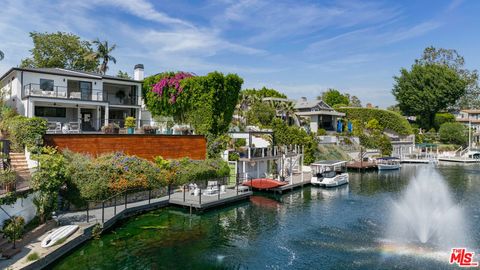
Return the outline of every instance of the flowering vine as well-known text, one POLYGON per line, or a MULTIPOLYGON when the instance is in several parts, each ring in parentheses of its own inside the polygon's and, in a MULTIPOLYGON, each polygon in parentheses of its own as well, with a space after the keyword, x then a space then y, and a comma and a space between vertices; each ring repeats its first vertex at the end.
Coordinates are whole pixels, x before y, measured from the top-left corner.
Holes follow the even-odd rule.
POLYGON ((160 81, 153 85, 152 91, 160 96, 166 95, 168 97, 171 104, 175 103, 178 96, 183 91, 183 87, 181 85, 181 80, 194 76, 194 74, 186 72, 179 72, 172 75, 163 77, 160 81), (174 90, 167 93, 168 89, 174 90))

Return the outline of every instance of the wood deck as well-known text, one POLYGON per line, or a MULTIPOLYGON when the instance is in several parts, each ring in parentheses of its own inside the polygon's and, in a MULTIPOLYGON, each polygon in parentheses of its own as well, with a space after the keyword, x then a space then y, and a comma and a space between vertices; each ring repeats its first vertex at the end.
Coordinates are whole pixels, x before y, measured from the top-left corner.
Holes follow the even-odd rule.
POLYGON ((170 195, 170 204, 185 207, 190 207, 196 210, 203 210, 211 208, 216 207, 222 206, 227 204, 239 201, 249 199, 253 192, 249 190, 250 191, 238 191, 238 195, 236 189, 226 189, 225 193, 217 194, 196 196, 192 195, 188 192, 176 192, 170 195))
POLYGON ((448 162, 465 163, 476 163, 480 162, 480 160, 478 159, 465 158, 459 157, 451 157, 449 158, 441 157, 437 159, 439 160, 438 161, 448 162))
POLYGON ((290 191, 297 188, 302 187, 306 185, 310 185, 311 183, 311 173, 304 173, 303 182, 302 179, 301 174, 294 174, 293 177, 292 182, 282 186, 270 189, 270 191, 272 191, 276 193, 280 193, 280 194, 287 191, 290 191))

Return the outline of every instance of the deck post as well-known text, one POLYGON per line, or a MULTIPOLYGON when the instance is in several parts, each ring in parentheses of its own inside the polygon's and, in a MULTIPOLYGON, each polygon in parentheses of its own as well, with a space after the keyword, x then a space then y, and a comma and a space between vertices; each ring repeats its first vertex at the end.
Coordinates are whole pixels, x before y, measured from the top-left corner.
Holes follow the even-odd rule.
POLYGON ((220 200, 220 186, 217 181, 217 186, 218 196, 218 200, 220 200))
POLYGON ((87 200, 87 207, 86 211, 87 215, 87 223, 89 223, 89 203, 87 200))
POLYGON ((185 202, 185 184, 183 187, 183 202, 185 202))
POLYGON ((116 214, 116 196, 114 196, 114 217, 116 214))
POLYGON ((125 200, 124 204, 125 202, 125 209, 127 209, 127 191, 125 191, 125 198, 124 198, 125 200))
POLYGON ((104 223, 104 213, 105 205, 105 201, 102 201, 102 226, 104 223))
POLYGON ((148 204, 152 203, 151 202, 151 189, 149 189, 148 198, 148 204))
POLYGON ((200 187, 199 192, 199 204, 201 208, 201 201, 202 191, 200 187))
POLYGON ((171 186, 169 183, 168 188, 168 197, 170 201, 171 191, 171 186))

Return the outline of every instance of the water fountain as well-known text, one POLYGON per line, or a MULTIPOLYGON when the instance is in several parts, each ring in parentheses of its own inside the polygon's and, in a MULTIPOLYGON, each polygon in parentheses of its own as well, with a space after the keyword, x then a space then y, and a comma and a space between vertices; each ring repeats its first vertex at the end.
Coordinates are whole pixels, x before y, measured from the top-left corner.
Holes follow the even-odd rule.
POLYGON ((436 171, 434 167, 420 169, 418 173, 410 182, 404 193, 399 200, 393 202, 391 212, 390 222, 387 231, 387 239, 397 246, 420 248, 422 249, 447 251, 455 247, 465 247, 469 245, 466 232, 466 224, 462 208, 454 203, 451 197, 449 189, 443 177, 436 171))

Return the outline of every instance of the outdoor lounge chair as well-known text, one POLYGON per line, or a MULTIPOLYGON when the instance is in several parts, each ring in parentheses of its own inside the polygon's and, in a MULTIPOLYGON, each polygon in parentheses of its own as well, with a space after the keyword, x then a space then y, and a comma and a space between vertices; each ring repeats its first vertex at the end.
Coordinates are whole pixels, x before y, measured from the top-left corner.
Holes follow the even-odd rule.
POLYGON ((47 125, 47 132, 50 133, 62 133, 62 126, 60 122, 48 122, 47 125))
POLYGON ((68 126, 68 133, 80 133, 80 126, 78 122, 70 122, 68 126))

